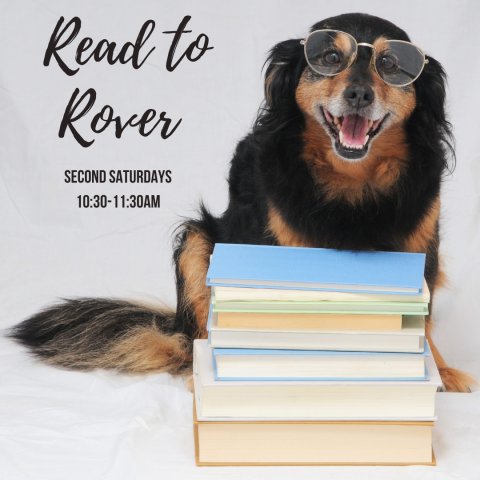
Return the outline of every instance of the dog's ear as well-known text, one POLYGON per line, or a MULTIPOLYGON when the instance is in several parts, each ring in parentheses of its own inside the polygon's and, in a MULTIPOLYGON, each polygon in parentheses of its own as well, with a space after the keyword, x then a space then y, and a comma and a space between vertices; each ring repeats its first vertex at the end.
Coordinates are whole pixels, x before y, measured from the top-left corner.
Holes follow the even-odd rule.
POLYGON ((428 62, 425 66, 423 71, 414 84, 416 92, 417 107, 424 120, 429 123, 433 121, 436 123, 441 123, 445 121, 446 74, 440 63, 432 57, 427 57, 428 62))
POLYGON ((267 67, 265 75, 265 100, 268 107, 273 110, 276 110, 286 103, 295 100, 295 91, 306 63, 303 52, 304 48, 299 39, 293 39, 279 43, 272 48, 268 57, 265 63, 267 67))
POLYGON ((445 105, 446 95, 446 74, 441 64, 430 56, 426 57, 428 61, 418 79, 414 82, 414 86, 416 93, 416 107, 412 115, 413 125, 415 130, 415 134, 423 137, 421 143, 430 147, 432 151, 436 151, 436 155, 443 158, 444 167, 448 168, 454 167, 455 159, 453 144, 454 143, 451 126, 446 117, 445 105), (451 158, 453 162, 452 166, 448 165, 447 157, 451 158), (439 151, 438 146, 441 146, 443 151, 439 151))

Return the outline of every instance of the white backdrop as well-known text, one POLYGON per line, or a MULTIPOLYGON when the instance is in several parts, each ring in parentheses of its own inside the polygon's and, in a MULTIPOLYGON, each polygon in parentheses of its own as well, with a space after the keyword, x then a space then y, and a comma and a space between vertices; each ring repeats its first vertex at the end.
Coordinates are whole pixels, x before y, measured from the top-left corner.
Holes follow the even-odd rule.
MULTIPOLYGON (((358 10, 384 17, 407 31, 413 42, 440 61, 449 74, 448 109, 457 141, 457 167, 453 175, 445 178, 442 195, 442 251, 451 288, 438 293, 435 309, 436 343, 450 365, 466 369, 480 378, 480 275, 480 231, 480 169, 478 115, 480 110, 479 3, 472 1, 405 0, 401 2, 301 0, 186 1, 124 0, 110 1, 0 0, 0 329, 8 328, 60 296, 154 296, 174 305, 175 301, 170 238, 181 217, 193 216, 200 198, 214 212, 220 214, 227 205, 226 175, 235 144, 249 130, 263 95, 261 69, 268 50, 278 41, 304 36, 312 24, 329 16, 358 10), (83 26, 73 43, 61 51, 61 56, 73 69, 76 46, 87 35, 96 42, 105 38, 120 45, 135 41, 142 24, 151 18, 157 24, 141 55, 156 48, 138 71, 127 65, 87 62, 75 76, 66 76, 53 58, 49 67, 42 66, 45 50, 59 17, 80 17, 83 26), (108 103, 123 120, 152 108, 182 123, 168 140, 161 139, 159 129, 144 139, 136 129, 127 128, 121 139, 115 138, 113 125, 99 135, 88 128, 93 115, 108 103), (172 170, 171 184, 65 184, 64 171, 68 169, 141 170, 172 170), (57 137, 62 115, 75 88, 97 90, 97 101, 87 116, 75 124, 83 136, 96 141, 90 148, 82 148, 68 130, 64 138, 57 137), (185 14, 192 17, 177 50, 177 58, 200 33, 207 34, 213 47, 196 64, 183 60, 173 73, 164 68, 172 36, 161 32, 175 30, 185 14), (79 209, 77 195, 161 194, 161 209, 79 209)), ((8 479, 25 478, 156 478, 168 471, 170 476, 219 474, 213 469, 192 470, 190 395, 181 382, 164 375, 131 379, 102 373, 69 373, 32 363, 20 347, 0 339, 0 471, 9 471, 8 479)), ((441 402, 453 416, 478 411, 478 396, 443 395, 441 402)), ((474 465, 475 457, 429 471, 428 475, 465 474, 465 465, 474 465)), ((436 437, 445 459, 456 458, 441 441, 436 437)), ((328 469, 333 478, 344 478, 345 469, 328 469)), ((223 469, 234 478, 247 470, 223 469)), ((267 475, 267 470, 248 469, 257 476, 267 475)))

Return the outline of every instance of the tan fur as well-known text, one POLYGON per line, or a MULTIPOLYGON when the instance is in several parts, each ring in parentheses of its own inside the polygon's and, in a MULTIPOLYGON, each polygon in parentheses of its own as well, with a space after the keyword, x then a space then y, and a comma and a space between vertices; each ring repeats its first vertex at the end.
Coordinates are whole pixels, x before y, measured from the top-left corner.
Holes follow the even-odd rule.
MULTIPOLYGON (((404 120, 410 116, 416 105, 416 99, 414 86, 412 84, 405 89, 389 85, 383 81, 379 75, 375 72, 373 75, 374 86, 372 87, 378 99, 383 103, 388 105, 390 110, 395 117, 395 122, 404 120)), ((386 38, 380 37, 374 42, 374 46, 378 45, 382 42, 386 40, 386 38)))
POLYGON ((385 193, 393 187, 405 168, 405 158, 407 158, 407 149, 405 139, 405 134, 401 126, 393 126, 382 133, 378 139, 379 145, 372 144, 372 149, 376 149, 377 153, 370 155, 364 160, 360 162, 348 162, 341 159, 335 154, 331 145, 331 140, 315 118, 307 117, 306 122, 306 127, 303 134, 305 142, 304 151, 304 157, 312 172, 317 182, 330 200, 342 198, 353 204, 359 204, 368 196, 376 196, 380 193, 385 193), (379 156, 380 153, 386 156, 379 156))
POLYGON ((405 242, 405 251, 416 253, 425 253, 428 246, 435 234, 439 217, 440 207, 440 198, 438 197, 433 203, 429 210, 413 232, 407 238, 405 242))
POLYGON ((304 134, 304 156, 316 180, 326 192, 329 199, 343 198, 354 204, 362 202, 366 196, 374 196, 386 192, 393 187, 405 168, 405 160, 408 156, 408 150, 404 128, 404 121, 415 108, 415 97, 413 88, 407 91, 385 84, 376 73, 373 74, 374 80, 373 89, 382 103, 388 104, 395 121, 373 140, 368 157, 360 162, 349 162, 342 159, 335 153, 329 136, 316 117, 319 103, 326 104, 329 98, 341 96, 348 84, 348 69, 338 75, 313 82, 308 79, 307 69, 303 74, 296 92, 296 101, 305 115, 306 123, 304 134))
MULTIPOLYGON (((316 180, 320 183, 330 199, 344 198, 352 203, 361 203, 366 195, 374 195, 388 191, 394 184, 403 171, 408 153, 405 133, 403 127, 404 123, 416 106, 415 93, 413 86, 406 90, 388 85, 380 78, 376 72, 372 73, 374 83, 372 87, 378 100, 388 106, 393 123, 373 140, 368 157, 360 162, 347 162, 338 157, 333 149, 330 137, 317 119, 319 104, 326 105, 331 98, 340 97, 349 84, 349 73, 348 69, 338 75, 320 80, 311 81, 307 68, 302 75, 296 91, 296 100, 306 119, 304 158, 309 165, 316 180)), ((373 43, 376 45, 385 40, 382 36, 373 43)))
POLYGON ((185 301, 192 306, 195 312, 198 332, 195 338, 207 338, 208 334, 206 327, 207 323, 210 300, 210 288, 205 285, 207 272, 209 264, 209 258, 213 250, 213 245, 203 232, 191 231, 188 235, 186 244, 180 256, 179 263, 185 282, 185 293, 183 301, 185 301))
POLYGON ((327 100, 341 95, 343 91, 349 84, 347 79, 349 74, 348 69, 335 76, 330 77, 326 77, 320 80, 313 81, 309 80, 309 72, 306 68, 302 75, 295 94, 296 101, 302 111, 308 116, 315 117, 317 106, 319 101, 323 104, 327 104, 327 100))
POLYGON ((434 324, 430 317, 426 322, 426 337, 429 343, 432 354, 441 376, 444 387, 447 392, 455 392, 466 393, 470 392, 472 388, 478 385, 478 382, 471 376, 457 369, 452 368, 448 366, 436 347, 433 342, 431 332, 434 324))
POLYGON ((382 43, 387 40, 389 39, 385 37, 378 37, 374 42, 373 44, 375 48, 376 47, 381 43, 382 43))
POLYGON ((313 247, 314 245, 286 224, 286 223, 278 211, 274 207, 270 207, 269 212, 268 234, 273 235, 274 237, 281 246, 308 247, 313 247))
POLYGON ((278 67, 273 67, 271 71, 267 77, 266 76, 264 88, 266 102, 267 104, 271 104, 272 99, 270 86, 272 81, 278 72, 278 67))
MULTIPOLYGON (((452 368, 448 366, 434 343, 432 337, 432 332, 434 325, 431 313, 425 317, 425 333, 433 356, 440 373, 443 384, 443 389, 448 392, 454 392, 467 393, 471 391, 473 387, 478 385, 477 381, 471 376, 457 369, 452 368)), ((438 288, 441 288, 447 284, 447 277, 443 270, 443 263, 441 257, 439 257, 439 264, 438 271, 434 286, 431 289, 431 300, 428 311, 432 312, 432 305, 434 296, 438 288)))
POLYGON ((470 375, 460 370, 446 366, 447 367, 439 367, 440 375, 444 386, 444 390, 448 392, 469 393, 478 386, 478 382, 470 375))
POLYGON ((437 276, 436 278, 434 291, 436 292, 438 289, 443 288, 447 288, 449 285, 449 280, 447 275, 444 270, 443 265, 443 261, 442 257, 439 256, 439 264, 437 276))
POLYGON ((185 385, 188 391, 190 391, 192 394, 194 391, 194 383, 193 376, 190 376, 187 380, 185 385))
POLYGON ((163 371, 175 374, 190 374, 192 369, 184 370, 185 364, 191 364, 192 360, 191 350, 188 346, 189 340, 183 334, 165 335, 153 325, 149 328, 141 327, 133 328, 126 338, 115 344, 105 356, 103 361, 108 365, 116 365, 119 370, 125 373, 146 374, 152 372, 158 373, 163 371))

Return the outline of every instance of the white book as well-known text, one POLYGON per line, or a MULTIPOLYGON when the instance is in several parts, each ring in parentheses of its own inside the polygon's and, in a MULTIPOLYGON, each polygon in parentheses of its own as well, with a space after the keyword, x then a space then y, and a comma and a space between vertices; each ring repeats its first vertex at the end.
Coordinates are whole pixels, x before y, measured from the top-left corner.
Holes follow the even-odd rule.
POLYGON ((430 354, 427 341, 425 351, 421 353, 389 353, 310 350, 251 349, 239 348, 213 348, 215 378, 219 380, 338 380, 426 380, 425 357, 430 354))
POLYGON ((423 381, 294 381, 220 381, 214 379, 213 356, 206 340, 194 340, 194 379, 195 389, 200 398, 200 417, 266 418, 301 419, 374 420, 384 419, 397 420, 433 419, 435 415, 435 399, 437 388, 442 385, 439 373, 432 356, 426 358, 426 367, 430 379, 423 381))
POLYGON ((422 292, 420 295, 410 295, 406 294, 402 295, 383 293, 361 293, 330 291, 302 290, 241 287, 232 287, 216 286, 212 287, 213 294, 217 303, 228 302, 250 301, 255 302, 269 301, 302 302, 334 301, 339 302, 396 302, 419 303, 429 303, 430 299, 430 294, 427 283, 424 278, 422 292))
POLYGON ((284 349, 360 351, 420 353, 424 350, 425 334, 425 324, 423 316, 403 316, 401 330, 364 331, 358 330, 332 330, 328 331, 310 330, 297 331, 293 330, 283 330, 279 331, 259 329, 254 330, 225 328, 218 327, 217 314, 212 312, 210 324, 210 346, 216 348, 247 348, 270 349, 284 349))

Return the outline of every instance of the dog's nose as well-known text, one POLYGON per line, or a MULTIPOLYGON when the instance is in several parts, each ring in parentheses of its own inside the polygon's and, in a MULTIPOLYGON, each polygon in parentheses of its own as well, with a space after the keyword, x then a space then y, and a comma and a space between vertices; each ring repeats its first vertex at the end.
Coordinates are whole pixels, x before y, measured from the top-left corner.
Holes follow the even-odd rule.
POLYGON ((348 103, 352 106, 358 109, 366 107, 373 103, 375 96, 373 89, 367 85, 363 84, 353 84, 344 89, 344 96, 348 103))

